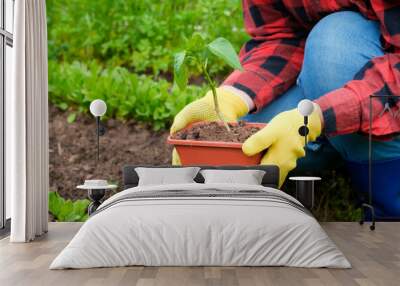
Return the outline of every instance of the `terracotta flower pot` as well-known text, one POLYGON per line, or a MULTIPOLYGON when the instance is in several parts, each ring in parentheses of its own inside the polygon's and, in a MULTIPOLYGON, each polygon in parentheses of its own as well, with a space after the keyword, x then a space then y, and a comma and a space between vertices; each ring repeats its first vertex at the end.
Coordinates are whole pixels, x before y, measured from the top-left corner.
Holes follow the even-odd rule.
MULTIPOLYGON (((239 165, 246 166, 259 164, 262 156, 261 152, 253 156, 246 156, 242 151, 242 143, 229 142, 209 141, 186 140, 180 139, 174 139, 169 136, 167 140, 168 144, 174 145, 179 155, 182 165, 239 165)), ((248 123, 242 128, 251 127, 263 127, 267 124, 261 123, 248 123)), ((197 124, 208 124, 204 122, 196 123, 197 124)))

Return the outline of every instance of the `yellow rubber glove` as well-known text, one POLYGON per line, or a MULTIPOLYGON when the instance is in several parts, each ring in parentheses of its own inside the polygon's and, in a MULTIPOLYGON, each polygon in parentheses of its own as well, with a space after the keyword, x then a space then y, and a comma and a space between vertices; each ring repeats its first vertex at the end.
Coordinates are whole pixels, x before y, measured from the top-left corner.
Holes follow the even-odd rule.
MULTIPOLYGON (((214 102, 212 92, 210 91, 202 98, 194 101, 183 108, 176 116, 170 130, 171 134, 176 132, 184 128, 189 124, 201 121, 215 121, 219 120, 214 108, 214 102)), ((247 104, 237 95, 224 88, 217 88, 217 94, 220 111, 225 121, 230 122, 236 122, 238 118, 247 114, 249 110, 247 104)), ((172 165, 180 165, 180 159, 176 150, 174 148, 172 155, 172 165)))
MULTIPOLYGON (((219 119, 214 109, 214 104, 212 92, 210 90, 205 96, 200 99, 194 101, 183 108, 175 117, 170 130, 171 134, 176 132, 184 128, 191 123, 202 121, 217 121, 219 119)), ((217 88, 217 94, 220 111, 226 122, 236 122, 238 118, 247 114, 249 110, 247 104, 237 95, 224 88, 217 88)))
MULTIPOLYGON (((283 184, 288 173, 296 167, 297 159, 305 156, 305 152, 304 148, 305 142, 304 137, 300 135, 298 131, 300 127, 304 125, 304 118, 296 108, 289 111, 283 112, 274 117, 264 128, 253 135, 244 142, 242 149, 245 154, 250 156, 258 153, 268 148, 266 153, 261 160, 261 164, 269 164, 278 165, 280 169, 280 176, 279 187, 283 184)), ((309 132, 308 137, 308 141, 314 141, 320 135, 322 126, 319 107, 314 103, 314 110, 308 119, 308 126, 309 132)))
POLYGON ((172 154, 172 165, 181 165, 181 163, 179 155, 177 151, 176 152, 176 148, 174 148, 172 154))

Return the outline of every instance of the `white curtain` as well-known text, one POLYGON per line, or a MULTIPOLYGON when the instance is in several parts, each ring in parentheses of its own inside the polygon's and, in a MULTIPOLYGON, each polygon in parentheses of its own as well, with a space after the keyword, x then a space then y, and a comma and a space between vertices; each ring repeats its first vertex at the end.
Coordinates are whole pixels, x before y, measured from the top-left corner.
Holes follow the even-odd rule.
POLYGON ((46 9, 45 0, 16 0, 15 5, 14 32, 14 49, 13 91, 6 101, 6 187, 11 189, 11 233, 10 242, 26 242, 30 241, 46 232, 48 227, 48 188, 49 184, 48 171, 48 106, 47 63, 47 42, 46 9))

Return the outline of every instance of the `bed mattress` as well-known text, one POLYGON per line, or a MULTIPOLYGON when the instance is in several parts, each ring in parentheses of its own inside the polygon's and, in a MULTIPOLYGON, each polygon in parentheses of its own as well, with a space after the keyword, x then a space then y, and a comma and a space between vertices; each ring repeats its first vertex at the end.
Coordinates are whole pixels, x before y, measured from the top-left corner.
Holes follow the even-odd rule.
POLYGON ((327 235, 312 215, 295 199, 279 190, 262 186, 230 184, 194 184, 187 184, 156 186, 140 186, 126 190, 115 195, 103 203, 98 210, 81 228, 72 240, 51 264, 50 269, 109 267, 136 265, 153 266, 279 266, 347 268, 351 267, 349 262, 327 235))

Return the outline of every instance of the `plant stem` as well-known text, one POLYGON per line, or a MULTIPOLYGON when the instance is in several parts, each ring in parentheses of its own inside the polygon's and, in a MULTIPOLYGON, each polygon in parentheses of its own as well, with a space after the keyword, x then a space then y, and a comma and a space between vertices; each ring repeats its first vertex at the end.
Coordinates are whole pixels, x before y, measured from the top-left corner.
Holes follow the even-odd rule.
POLYGON ((213 96, 215 111, 217 115, 218 118, 222 121, 224 125, 230 133, 230 128, 228 124, 225 120, 221 112, 220 111, 219 104, 217 96, 216 88, 215 84, 212 79, 211 79, 205 66, 202 66, 202 69, 206 79, 208 83, 211 88, 213 96))

